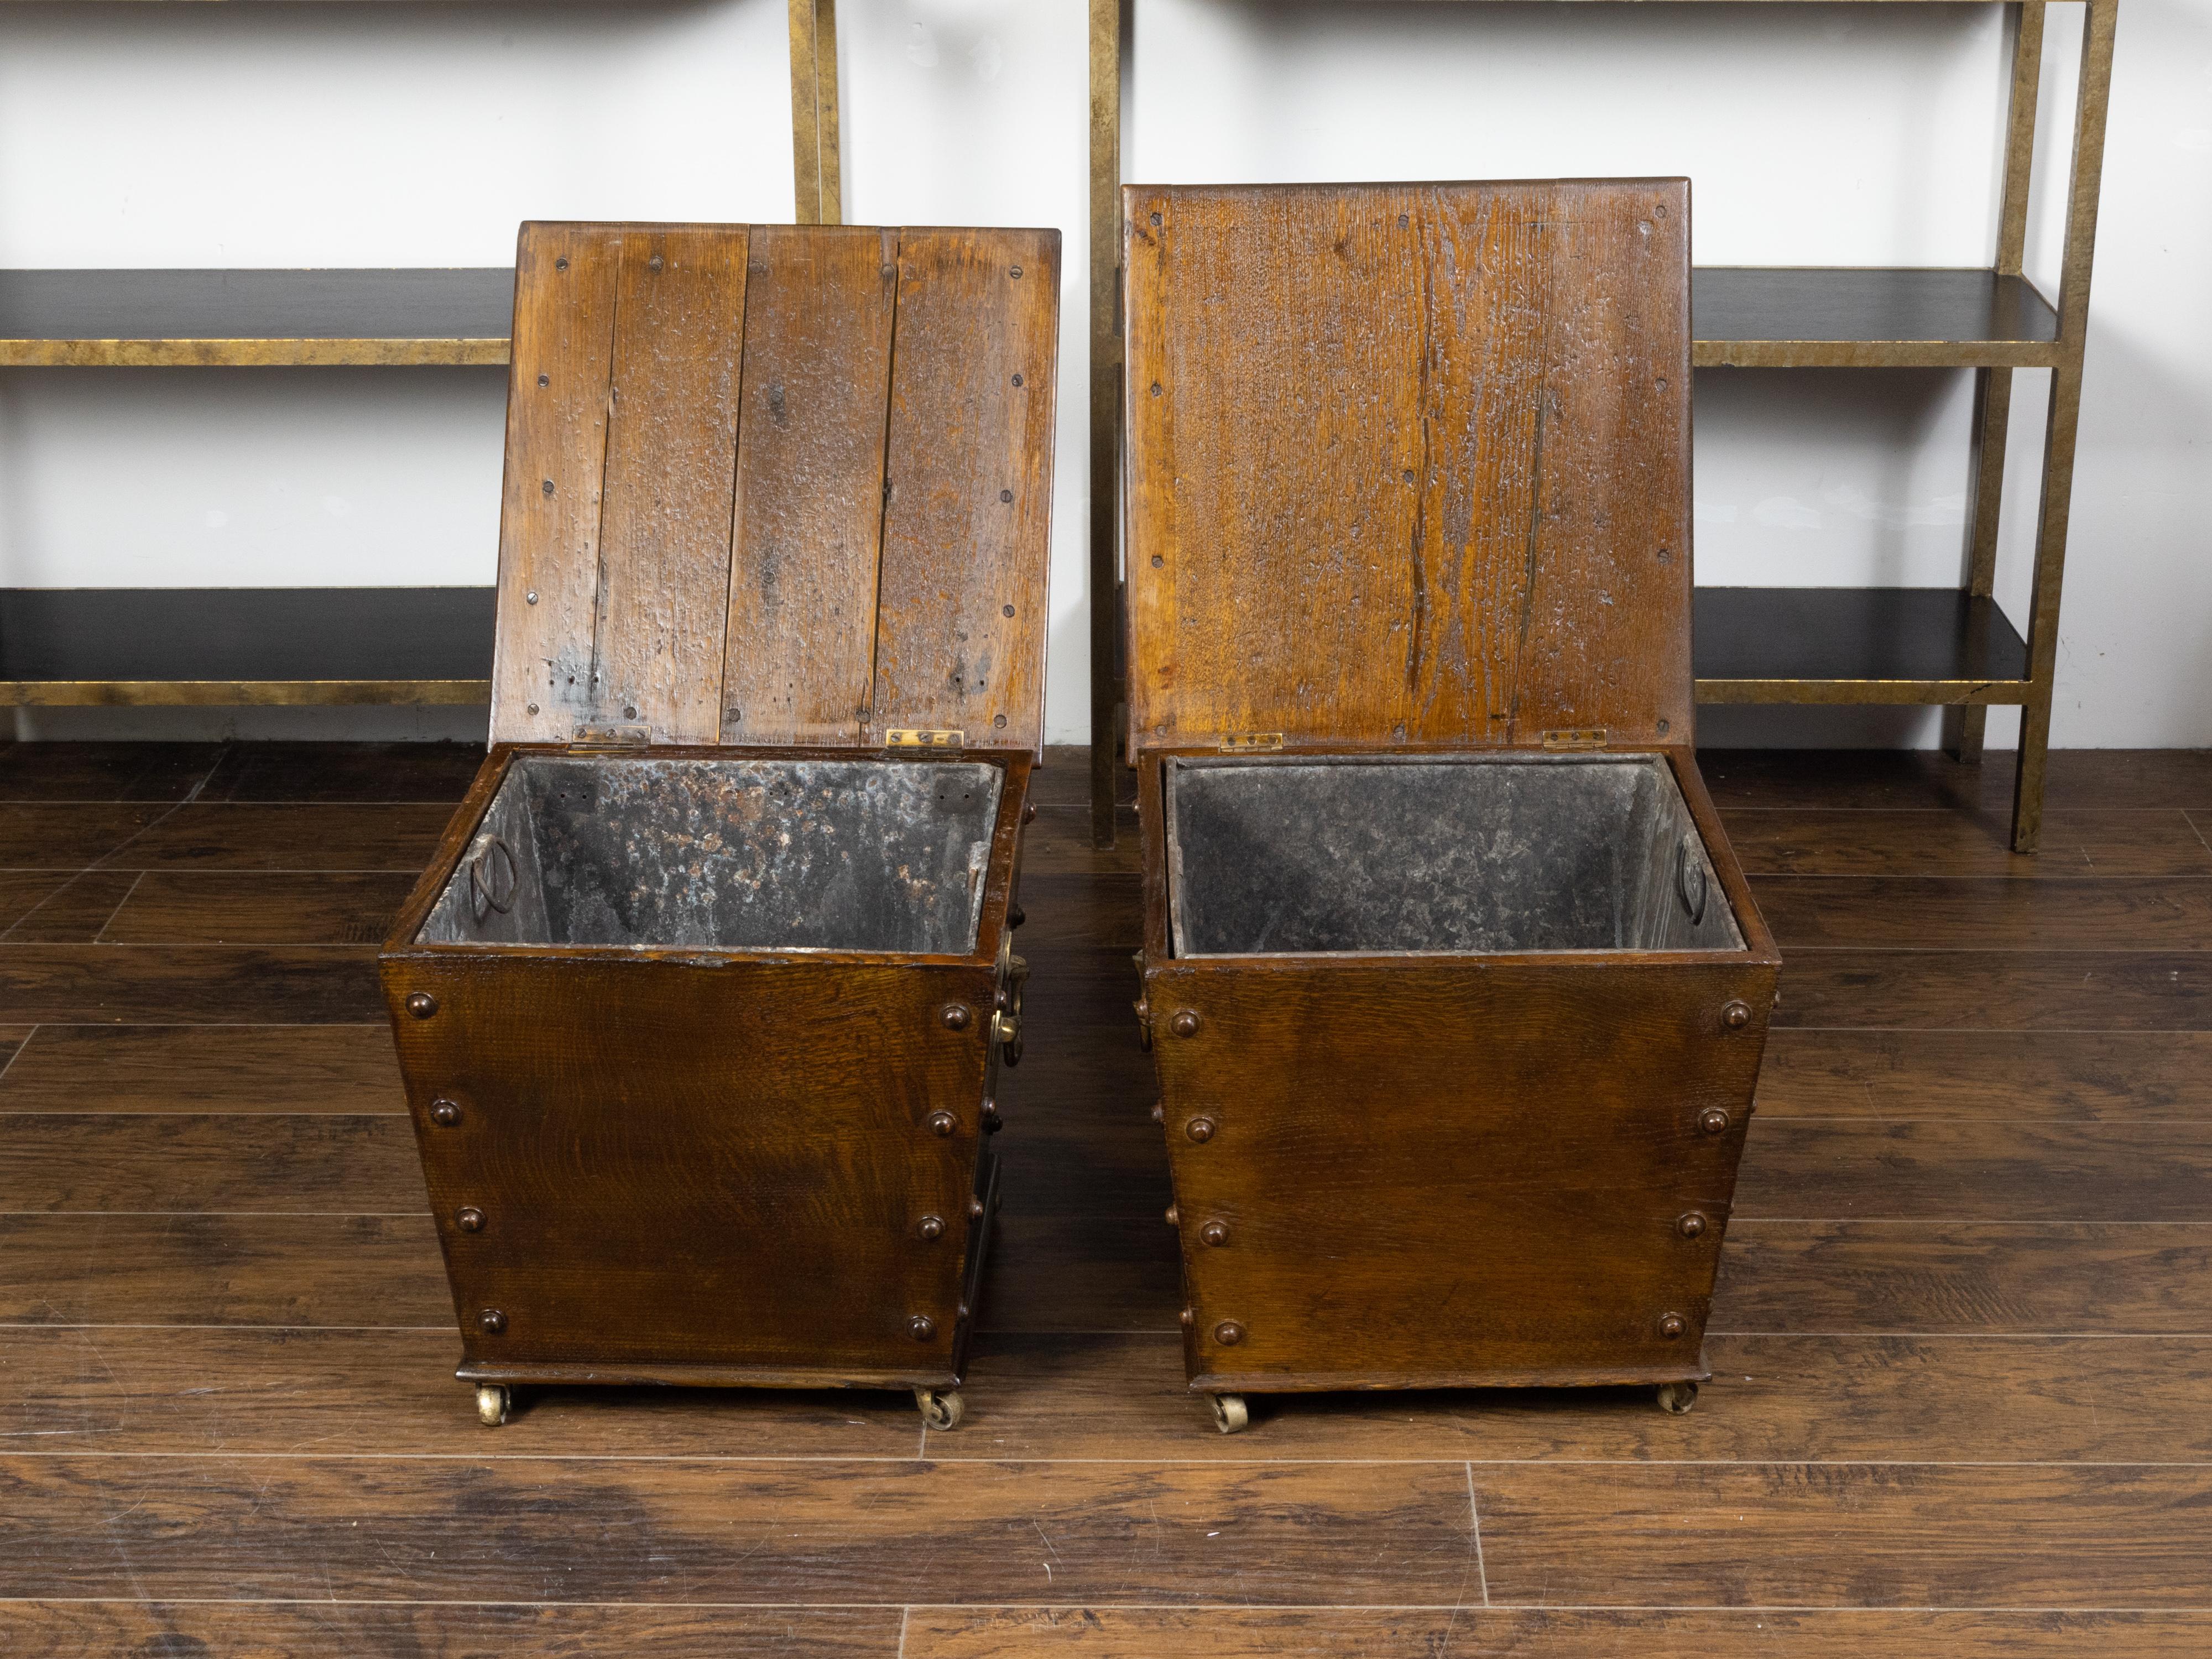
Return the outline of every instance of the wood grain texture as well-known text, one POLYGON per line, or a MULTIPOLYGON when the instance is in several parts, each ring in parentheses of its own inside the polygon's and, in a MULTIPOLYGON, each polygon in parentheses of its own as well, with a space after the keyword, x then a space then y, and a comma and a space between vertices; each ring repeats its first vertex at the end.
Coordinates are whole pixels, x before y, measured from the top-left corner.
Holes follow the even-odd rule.
POLYGON ((911 1458, 922 1433, 909 1395, 885 1391, 557 1389, 518 1390, 514 1416, 496 1437, 485 1436, 469 1391, 453 1376, 459 1346, 452 1331, 107 1328, 11 1329, 0 1342, 0 1387, 8 1390, 12 1449, 96 1452, 106 1455, 221 1452, 234 1455, 299 1455, 342 1446, 358 1453, 398 1456, 911 1458))
POLYGON ((1376 1659, 1432 1659, 1458 1652, 1507 1659, 1583 1659, 1591 1655, 1635 1655, 1639 1659, 1747 1659, 1784 1652, 1812 1659, 1917 1659, 1936 1651, 1960 1659, 2052 1659, 2100 1650, 2160 1659, 2197 1655, 2212 1638, 2212 1616, 2198 1613, 1964 1613, 1885 1610, 1620 1612, 1464 1607, 1412 1608, 1173 1609, 1056 1606, 1007 1609, 916 1608, 905 1623, 903 1659, 1018 1659, 1067 1653, 1090 1659, 1281 1659, 1281 1656, 1362 1655, 1376 1659))
POLYGON ((2212 960, 2200 951, 2085 951, 2032 954, 2012 951, 1897 951, 1802 949, 1791 952, 1787 991, 1774 1017, 1775 1027, 1964 1028, 1987 1030, 2198 1030, 2212 1029, 2212 960))
POLYGON ((884 514, 884 441, 897 282, 897 234, 878 229, 757 227, 750 233, 742 419, 737 445, 738 501, 728 583, 727 647, 722 674, 721 741, 732 744, 855 742, 872 696, 878 582, 884 514))
POLYGON ((2212 1334, 2212 1228, 2193 1224, 1814 1222, 1741 1219, 1732 1226, 1714 1297, 1712 1328, 1717 1332, 2212 1334))
MULTIPOLYGON (((1990 750, 1979 764, 1955 763, 1940 750, 1705 750, 1699 758, 1717 799, 1729 808, 1930 808, 1951 810, 2010 806, 2014 769, 2013 752, 1990 750)), ((2212 750, 2166 749, 2053 750, 2047 758, 2046 806, 2052 811, 2212 808, 2212 750)))
POLYGON ((1759 1122, 1795 1116, 1891 1120, 1926 1118, 2199 1122, 2212 1106, 2212 1032, 1808 1030, 1771 1030, 1760 1082, 1759 1122))
POLYGON ((1041 749, 1060 258, 1058 232, 907 231, 900 237, 896 337, 891 368, 872 732, 900 727, 963 729, 969 741, 1041 749))
POLYGON ((1041 746, 1058 284, 1057 232, 860 230, 831 227, 526 225, 519 258, 493 725, 495 740, 566 740, 616 727, 653 742, 880 742, 887 727, 960 728, 971 745, 1041 746), (753 306, 748 285, 756 267, 765 287, 753 306))
POLYGON ((173 801, 184 799, 202 785, 225 750, 219 744, 150 742, 115 743, 54 740, 24 742, 11 739, 0 744, 0 802, 36 801, 52 804, 73 801, 173 801))
POLYGON ((285 742, 228 743, 194 799, 210 801, 422 801, 459 802, 482 761, 483 750, 476 744, 454 742, 285 742))
POLYGON ((2202 1595, 2203 1507, 2212 1496, 2212 1468, 2009 1468, 1782 1465, 1760 1468, 1479 1466, 1473 1472, 1492 1601, 1510 1604, 1742 1607, 1869 1606, 2130 1610, 2195 1607, 2202 1595), (1636 1547, 1654 1537, 1667 1540, 1665 1549, 1636 1547))
POLYGON ((623 235, 617 280, 605 475, 600 509, 597 614, 592 640, 593 715, 583 724, 644 730, 649 741, 693 744, 715 742, 720 722, 720 692, 713 668, 724 656, 747 275, 744 231, 672 228, 635 228, 623 235))
POLYGON ((602 489, 606 463, 617 276, 622 245, 618 226, 524 224, 519 234, 501 531, 496 633, 490 731, 494 741, 569 740, 579 725, 601 723, 603 705, 591 678, 600 577, 602 489))
POLYGON ((897 1609, 774 1609, 579 1607, 556 1603, 411 1606, 320 1600, 311 1605, 170 1603, 130 1601, 0 1603, 0 1646, 20 1642, 25 1652, 226 1656, 224 1659, 356 1659, 365 1654, 403 1654, 424 1659, 468 1659, 495 1652, 507 1659, 578 1659, 616 1652, 636 1659, 690 1659, 702 1653, 739 1653, 767 1659, 896 1659, 902 1620, 897 1609))
POLYGON ((1474 1531, 1464 1467, 1075 1465, 599 1463, 570 1461, 118 1460, 65 1456, 1 1458, 0 1596, 319 1597, 335 1581, 364 1599, 890 1604, 957 1596, 988 1602, 1065 1595, 1160 1602, 1370 1602, 1389 1593, 1432 1603, 1480 1599, 1474 1531), (1317 1540, 1357 1534, 1365 1547, 1333 1550, 1317 1540))
MULTIPOLYGON (((351 871, 319 872, 201 872, 165 869, 144 872, 105 920, 96 936, 108 944, 167 944, 374 945, 380 942, 415 879, 404 872, 351 871)), ((101 872, 102 877, 130 876, 131 872, 101 872)))
POLYGON ((387 1024, 354 1025, 41 1026, 0 1074, 0 1114, 191 1112, 307 1114, 405 1113, 404 1097, 387 1024))
POLYGON ((418 1327, 452 1335, 453 1306, 428 1216, 0 1216, 0 1323, 418 1327))
POLYGON ((152 825, 99 860, 112 868, 139 870, 184 866, 193 869, 419 872, 434 849, 452 809, 441 802, 360 804, 188 804, 171 809, 152 825))
POLYGON ((958 1437, 931 1437, 928 1455, 938 1459, 1146 1457, 1229 1462, 1341 1458, 1784 1462, 1802 1461, 1981 1461, 2023 1463, 2206 1462, 2212 1457, 2212 1337, 2014 1338, 1710 1334, 1706 1346, 1713 1374, 1686 1417, 1656 1411, 1648 1389, 1480 1389, 1248 1396, 1254 1427, 1246 1436, 1216 1434, 1206 1403, 1190 1392, 1173 1334, 992 1335, 979 1341, 966 1390, 971 1423, 958 1437))
POLYGON ((2202 877, 2021 880, 2010 878, 1768 878, 1753 883, 1761 912, 1784 948, 1868 946, 1901 949, 1973 948, 2067 951, 2090 948, 2196 950, 2212 948, 2212 879, 2202 877))
POLYGON ((0 871, 0 933, 11 927, 47 898, 72 882, 73 878, 61 872, 31 870, 0 871))
POLYGON ((2030 856, 2011 852, 2002 814, 1876 810, 1738 810, 1724 813, 1728 835, 1749 874, 1948 877, 2011 876, 2039 879, 2118 876, 2212 876, 2212 848, 2180 811, 2052 811, 2045 816, 2043 851, 2030 856))
POLYGON ((1685 183, 1127 188, 1123 196, 1129 368, 1126 380, 1132 730, 1143 743, 1198 742, 1240 731, 1337 742, 1534 743, 1547 728, 1607 726, 1617 741, 1687 740, 1692 714, 1687 624, 1688 191, 1685 183))
POLYGON ((18 1212, 421 1213, 425 1206, 422 1180, 408 1124, 392 1115, 189 1114, 0 1115, 0 1211, 18 1212))
MULTIPOLYGON (((53 889, 14 921, 0 937, 3 942, 88 943, 101 939, 116 910, 140 879, 140 872, 125 870, 97 870, 80 872, 53 889)), ((42 872, 35 879, 51 879, 42 872)))
POLYGON ((234 1024, 246 1017, 258 1023, 343 1024, 374 1018, 379 1011, 373 950, 349 946, 149 946, 27 944, 0 950, 0 1023, 140 1024, 149 1022, 234 1024))
POLYGON ((91 866, 161 818, 170 809, 157 804, 85 801, 15 801, 0 805, 0 868, 20 871, 78 871, 91 866))
POLYGON ((2212 1223, 2212 1128, 2199 1123, 1823 1122, 1770 1120, 1763 1114, 1753 1121, 1741 1176, 1755 1197, 1735 1206, 1736 1218, 1980 1220, 2129 1220, 2212 1223))

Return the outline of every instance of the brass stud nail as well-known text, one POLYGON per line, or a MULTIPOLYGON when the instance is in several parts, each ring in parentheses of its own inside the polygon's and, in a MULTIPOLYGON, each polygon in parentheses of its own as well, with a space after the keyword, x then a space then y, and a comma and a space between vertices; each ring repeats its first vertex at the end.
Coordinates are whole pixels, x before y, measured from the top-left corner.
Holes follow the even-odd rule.
POLYGON ((1170 1029, 1177 1037, 1188 1038, 1194 1036, 1200 1027, 1200 1018, 1194 1010, 1183 1009, 1179 1011, 1171 1018, 1170 1029))
POLYGON ((1195 1142, 1203 1143, 1211 1139, 1215 1133, 1217 1126, 1213 1120, 1206 1116, 1200 1116, 1194 1119, 1188 1124, 1186 1133, 1188 1138, 1195 1142))
POLYGON ((1238 1322, 1224 1321, 1214 1327, 1213 1336, 1218 1344, 1224 1346, 1236 1346, 1243 1340, 1246 1334, 1244 1328, 1238 1322))
POLYGON ((1228 1241, 1229 1231, 1225 1224, 1218 1220, 1213 1220, 1206 1223, 1200 1230, 1200 1237, 1207 1246, 1218 1247, 1224 1245, 1228 1241))
POLYGON ((1670 729, 1670 722, 1667 719, 1662 718, 1656 721, 1656 730, 1659 734, 1663 735, 1667 734, 1670 729))
POLYGON ((1150 395, 1156 398, 1163 396, 1163 388, 1161 383, 1154 382, 1150 385, 1150 395))
POLYGON ((1155 1103, 1150 1111, 1151 1120, 1156 1123, 1164 1123, 1164 1103, 1155 1103))
POLYGON ((957 1316, 958 1320, 964 1322, 970 1316, 971 1310, 969 1305, 963 1301, 957 1304, 957 1316))
POLYGON ((982 1127, 986 1133, 995 1133, 1004 1127, 1003 1119, 994 1100, 987 1099, 981 1103, 981 1118, 982 1127))
POLYGON ((1707 1109, 1699 1115, 1697 1125, 1702 1132, 1709 1135, 1719 1135, 1729 1127, 1730 1117, 1727 1111, 1716 1106, 1707 1109))
POLYGON ((955 1003, 945 1006, 941 1016, 943 1024, 947 1029, 957 1031, 967 1030, 972 1020, 971 1012, 965 1005, 955 1003))
POLYGON ((948 1138, 953 1134, 957 1127, 957 1119, 949 1112, 941 1110, 931 1114, 925 1121, 927 1126, 933 1134, 939 1138, 948 1138))
MULTIPOLYGON (((1015 613, 1015 608, 1012 604, 1002 605, 1002 615, 1011 618, 1015 613)), ((1004 724, 1002 720, 1000 724, 1004 724)))
POLYGON ((623 709, 624 719, 635 720, 637 717, 636 708, 633 706, 626 705, 623 709))
POLYGON ((908 1334, 917 1341, 927 1342, 934 1334, 936 1328, 933 1319, 927 1315, 915 1315, 909 1319, 908 1325, 908 1334))
POLYGON ((1725 1025, 1731 1030, 1740 1030, 1748 1024, 1752 1017, 1752 1011, 1747 1004, 1741 1000, 1732 1000, 1723 1009, 1723 1019, 1725 1025))
POLYGON ((1191 1328, 1194 1324, 1194 1310, 1188 1306, 1182 1310, 1179 1316, 1182 1326, 1185 1328, 1191 1328))
POLYGON ((648 258, 647 265, 649 270, 658 273, 664 269, 664 260, 662 256, 657 253, 648 258))
POLYGON ((1150 222, 1155 226, 1162 224, 1162 215, 1157 211, 1150 214, 1150 222))
POLYGON ((1012 491, 1009 489, 1003 489, 1000 493, 1000 498, 1002 503, 1011 503, 1013 498, 1012 491))
POLYGON ((945 1230, 945 1224, 941 1217, 932 1214, 922 1217, 917 1224, 917 1231, 921 1238, 927 1242, 933 1242, 942 1237, 945 1230))
POLYGON ((1011 277, 1018 280, 1023 276, 1022 267, 1017 265, 1011 268, 1010 274, 1011 277))
POLYGON ((1034 803, 1024 803, 1022 822, 1025 824, 1035 822, 1037 813, 1037 808, 1034 803))
POLYGON ((564 256, 557 258, 555 263, 555 268, 558 270, 567 270, 569 266, 569 260, 564 256))
POLYGON ((535 605, 539 602, 539 595, 535 590, 526 592, 526 601, 527 605, 535 605))
POLYGON ((1164 1212, 1164 1218, 1167 1224, 1171 1227, 1178 1227, 1180 1222, 1179 1207, 1171 1204, 1164 1212))
POLYGON ((542 494, 547 496, 550 496, 555 494, 556 489, 555 482, 548 478, 542 481, 541 489, 542 494))
POLYGON ((404 1006, 409 1014, 416 1019, 428 1019, 438 1012, 439 1005, 435 997, 425 991, 409 994, 404 1001, 404 1006))
POLYGON ((1707 1218, 1702 1212, 1692 1211, 1681 1215, 1676 1224, 1677 1230, 1681 1237, 1692 1239, 1701 1237, 1706 1230, 1708 1224, 1707 1218))
POLYGON ((462 1120, 462 1112, 458 1104, 450 1099, 440 1098, 431 1103, 430 1114, 434 1123, 442 1127, 456 1127, 462 1120))
POLYGON ((538 385, 542 387, 548 386, 550 383, 550 375, 542 372, 538 377, 538 385))
POLYGON ((1015 903, 1009 906, 1007 919, 1009 927, 1018 928, 1024 925, 1026 921, 1025 911, 1020 904, 1015 903))
POLYGON ((456 1214, 456 1224, 462 1231, 471 1233, 482 1231, 485 1220, 484 1212, 472 1206, 461 1208, 456 1214))
POLYGON ((1657 1322, 1657 1329, 1660 1335, 1666 1340, 1677 1340, 1684 1334, 1687 1328, 1686 1319, 1680 1313, 1669 1312, 1662 1316, 1657 1322))
POLYGON ((1156 554, 1151 556, 1152 566, 1156 568, 1164 567, 1164 556, 1156 554))
POLYGON ((969 1212, 971 1219, 980 1219, 985 1212, 985 1203, 980 1197, 971 1197, 969 1203, 969 1212))
POLYGON ((539 712, 538 705, 532 703, 526 705, 526 713, 531 715, 537 715, 539 712))
POLYGON ((487 1334, 498 1335, 505 1331, 507 1322, 507 1316, 500 1309, 488 1308, 480 1311, 477 1320, 479 1328, 487 1334))

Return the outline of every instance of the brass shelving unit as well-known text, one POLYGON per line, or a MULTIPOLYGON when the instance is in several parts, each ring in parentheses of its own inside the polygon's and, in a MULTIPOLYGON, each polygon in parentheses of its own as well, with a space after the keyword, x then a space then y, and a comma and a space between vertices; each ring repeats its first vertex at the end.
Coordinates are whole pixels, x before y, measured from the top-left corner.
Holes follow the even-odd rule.
MULTIPOLYGON (((2022 274, 2045 27, 2045 0, 1989 0, 2007 6, 2013 65, 1993 263, 1973 269, 1698 268, 1692 276, 1693 362, 1704 368, 1972 368, 1976 372, 1972 491, 1962 585, 1957 589, 1700 588, 1696 598, 1694 656, 1698 700, 1711 703, 1944 705, 1946 747, 1964 760, 1979 760, 1989 705, 2022 707, 2012 830, 2015 850, 2038 848, 2117 0, 2087 0, 2062 271, 2055 303, 2022 274), (2021 631, 1993 597, 2012 374, 2021 368, 2049 370, 2051 382, 2029 616, 2021 631)), ((1091 48, 1092 796, 1094 840, 1110 846, 1124 705, 1118 527, 1121 351, 1117 309, 1123 38, 1135 0, 1090 0, 1091 48)))
MULTIPOLYGON (((492 588, 0 589, 0 707, 73 705, 488 704, 493 636, 492 588)), ((509 360, 514 271, 496 269, 0 270, 0 368, 436 368, 502 365, 509 360)), ((834 0, 789 0, 796 218, 802 222, 838 222, 840 212, 834 0)))

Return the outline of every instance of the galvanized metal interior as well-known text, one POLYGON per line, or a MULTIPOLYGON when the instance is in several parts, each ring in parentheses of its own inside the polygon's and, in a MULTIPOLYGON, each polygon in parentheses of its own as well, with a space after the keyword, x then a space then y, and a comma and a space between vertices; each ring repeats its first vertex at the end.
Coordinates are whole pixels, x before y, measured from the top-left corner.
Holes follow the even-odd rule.
POLYGON ((1180 957, 1303 953, 1465 953, 1744 949, 1743 938, 1677 783, 1662 757, 1590 754, 1499 754, 1442 757, 1184 758, 1166 763, 1170 902, 1174 951, 1180 957))
POLYGON ((580 756, 523 754, 515 759, 418 937, 420 942, 965 954, 975 946, 1004 775, 1000 766, 976 761, 580 756))

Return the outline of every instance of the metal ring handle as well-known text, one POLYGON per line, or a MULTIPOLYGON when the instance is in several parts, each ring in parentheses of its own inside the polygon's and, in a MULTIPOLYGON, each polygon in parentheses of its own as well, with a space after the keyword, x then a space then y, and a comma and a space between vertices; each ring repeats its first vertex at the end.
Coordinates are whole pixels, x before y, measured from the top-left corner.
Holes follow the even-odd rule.
POLYGON ((514 856, 501 838, 492 835, 469 863, 471 908, 477 922, 483 923, 491 911, 507 913, 513 906, 518 872, 514 856))
POLYGON ((1693 838, 1685 836, 1679 845, 1676 873, 1677 894, 1693 927, 1701 923, 1705 911, 1708 896, 1708 878, 1704 860, 1694 849, 1693 838))

